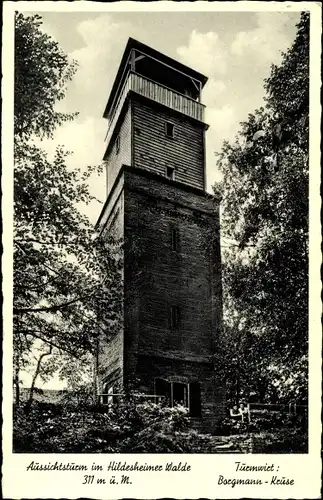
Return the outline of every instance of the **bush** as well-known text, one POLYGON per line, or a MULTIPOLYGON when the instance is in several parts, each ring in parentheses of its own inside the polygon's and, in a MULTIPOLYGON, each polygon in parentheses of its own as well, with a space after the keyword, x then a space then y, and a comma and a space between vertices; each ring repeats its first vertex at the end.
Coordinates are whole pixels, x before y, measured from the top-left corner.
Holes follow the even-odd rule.
POLYGON ((221 421, 217 430, 217 434, 226 436, 249 433, 255 433, 265 431, 278 430, 284 428, 296 428, 304 430, 307 428, 307 418, 306 414, 302 415, 296 415, 278 412, 275 412, 264 410, 258 413, 252 413, 250 423, 239 420, 235 420, 231 418, 226 418, 221 421))
POLYGON ((61 403, 66 407, 73 409, 78 409, 92 407, 95 403, 93 395, 93 388, 90 384, 88 385, 84 385, 74 390, 65 390, 62 398, 61 403))
MULTIPOLYGON (((172 408, 148 402, 140 403, 137 397, 124 397, 111 407, 92 405, 90 399, 85 398, 77 404, 75 399, 66 400, 64 404, 47 403, 35 401, 27 414, 24 406, 14 409, 14 433, 13 448, 15 452, 34 453, 208 453, 217 452, 218 439, 213 436, 201 434, 191 428, 187 409, 180 406, 172 408)), ((244 452, 249 447, 244 445, 252 438, 255 442, 255 452, 260 453, 287 452, 292 449, 296 452, 306 449, 307 421, 305 416, 274 413, 264 411, 260 414, 253 414, 251 424, 227 418, 222 421, 218 428, 218 435, 227 436, 226 442, 234 441, 234 446, 244 452)))
POLYGON ((276 433, 264 433, 254 437, 253 442, 254 446, 253 453, 308 453, 308 440, 307 431, 300 432, 300 429, 294 428, 295 429, 285 428, 275 432, 276 433))
POLYGON ((35 402, 27 415, 23 406, 14 410, 14 437, 13 446, 15 452, 54 453, 160 453, 180 453, 199 452, 211 450, 212 442, 212 436, 203 436, 189 428, 188 410, 180 406, 171 408, 151 403, 136 404, 135 399, 128 399, 124 398, 110 410, 108 408, 82 405, 79 409, 71 404, 66 405, 35 402))
POLYGON ((90 409, 86 410, 72 410, 61 405, 50 405, 43 403, 34 403, 32 409, 26 414, 23 407, 14 412, 14 433, 13 448, 15 452, 67 453, 90 452, 94 450, 100 451, 114 451, 109 444, 120 433, 119 429, 115 429, 114 426, 109 423, 108 416, 104 414, 98 414, 90 409), (104 439, 102 438, 101 433, 103 433, 104 439))

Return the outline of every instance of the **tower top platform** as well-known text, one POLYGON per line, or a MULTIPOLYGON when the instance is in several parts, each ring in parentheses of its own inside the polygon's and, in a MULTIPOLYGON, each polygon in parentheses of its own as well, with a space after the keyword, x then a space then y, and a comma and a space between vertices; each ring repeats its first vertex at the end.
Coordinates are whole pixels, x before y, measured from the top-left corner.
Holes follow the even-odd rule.
POLYGON ((130 71, 135 72, 142 76, 147 78, 174 91, 189 97, 192 99, 200 101, 201 90, 209 79, 204 75, 172 58, 133 38, 129 38, 122 57, 110 94, 103 116, 105 118, 109 118, 120 93, 127 76, 130 71))

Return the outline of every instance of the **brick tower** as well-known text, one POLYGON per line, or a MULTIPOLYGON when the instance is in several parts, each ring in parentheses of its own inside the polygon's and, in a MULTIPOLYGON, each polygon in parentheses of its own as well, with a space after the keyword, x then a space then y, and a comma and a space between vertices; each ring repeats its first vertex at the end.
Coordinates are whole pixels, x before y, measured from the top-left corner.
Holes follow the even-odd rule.
POLYGON ((194 424, 210 431, 224 412, 224 383, 217 374, 216 355, 221 333, 222 315, 221 267, 219 233, 219 201, 205 192, 205 138, 204 105, 200 102, 202 89, 208 79, 202 74, 135 40, 130 38, 126 46, 104 113, 109 122, 104 159, 106 163, 107 198, 97 223, 97 231, 103 236, 111 231, 124 239, 124 302, 123 325, 110 342, 100 341, 98 360, 98 387, 102 394, 114 393, 129 380, 138 379, 139 390, 147 394, 165 396, 171 405, 181 402, 188 407, 194 424))

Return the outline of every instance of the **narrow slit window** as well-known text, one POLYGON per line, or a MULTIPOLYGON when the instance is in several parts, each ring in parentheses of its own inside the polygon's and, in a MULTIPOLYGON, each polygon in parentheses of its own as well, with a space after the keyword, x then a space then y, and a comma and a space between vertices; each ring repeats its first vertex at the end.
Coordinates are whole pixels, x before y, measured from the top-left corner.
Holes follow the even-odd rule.
POLYGON ((171 249, 174 251, 178 252, 179 250, 179 232, 178 228, 171 228, 171 249))
POLYGON ((174 138, 174 124, 170 122, 166 122, 165 125, 165 132, 167 137, 174 138))
POLYGON ((173 329, 178 329, 180 326, 180 308, 177 306, 171 306, 170 311, 170 327, 173 329))
POLYGON ((167 166, 166 169, 166 176, 168 179, 175 180, 175 168, 173 167, 167 166))

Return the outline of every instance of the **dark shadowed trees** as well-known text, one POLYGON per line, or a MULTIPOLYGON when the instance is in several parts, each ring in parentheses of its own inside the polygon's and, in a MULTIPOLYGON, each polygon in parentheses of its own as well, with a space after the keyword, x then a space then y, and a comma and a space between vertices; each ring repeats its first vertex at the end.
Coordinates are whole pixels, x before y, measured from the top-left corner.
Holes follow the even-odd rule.
POLYGON ((283 56, 280 66, 272 66, 270 76, 265 81, 265 106, 249 115, 247 121, 242 123, 240 133, 233 144, 224 143, 218 163, 223 175, 222 225, 224 236, 224 283, 228 356, 227 362, 230 385, 231 397, 238 398, 242 393, 249 394, 254 391, 261 400, 306 400, 307 382, 308 296, 308 145, 309 123, 309 14, 302 12, 294 44, 283 56))
POLYGON ((53 159, 49 159, 47 154, 34 143, 35 137, 52 136, 54 129, 75 115, 56 112, 56 103, 65 96, 67 85, 76 70, 75 62, 71 63, 55 41, 41 31, 41 18, 37 16, 27 16, 17 13, 16 18, 15 45, 15 127, 14 218, 14 348, 16 399, 18 403, 20 370, 33 368, 33 389, 39 377, 46 381, 58 368, 66 376, 66 363, 77 358, 82 372, 82 360, 88 364, 88 354, 94 351, 98 332, 103 331, 106 335, 110 335, 118 318, 118 309, 121 299, 121 265, 113 253, 118 250, 116 242, 104 243, 93 238, 94 230, 90 221, 80 208, 90 204, 94 198, 90 193, 87 182, 89 176, 96 172, 96 167, 89 167, 83 170, 69 168, 67 161, 68 153, 58 147, 53 159), (31 359, 38 353, 33 365, 31 359))

